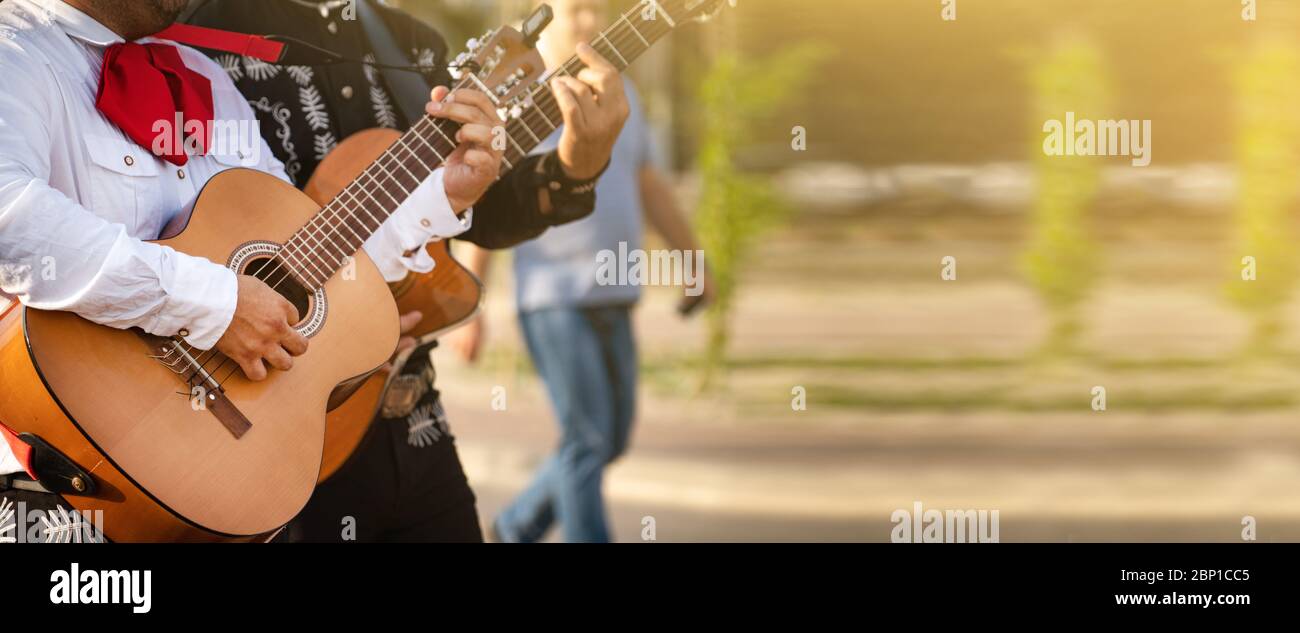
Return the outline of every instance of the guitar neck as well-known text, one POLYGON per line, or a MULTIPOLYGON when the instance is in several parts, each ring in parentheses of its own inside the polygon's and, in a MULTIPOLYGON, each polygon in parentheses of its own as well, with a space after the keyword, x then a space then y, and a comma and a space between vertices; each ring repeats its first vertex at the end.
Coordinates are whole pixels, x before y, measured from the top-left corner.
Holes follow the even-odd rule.
MULTIPOLYGON (((376 230, 455 149, 458 123, 425 115, 287 242, 277 258, 309 289, 319 288, 353 256, 376 230)), ((592 47, 621 72, 675 28, 674 20, 658 3, 637 4, 591 41, 592 47)), ((506 127, 506 148, 503 155, 503 171, 509 171, 562 125, 560 110, 547 81, 541 81, 512 108, 506 127)), ((546 76, 577 76, 586 65, 576 56, 546 76)), ((456 88, 483 89, 469 72, 456 88)))
MULTIPOLYGON (((631 64, 674 28, 671 19, 660 13, 649 14, 639 3, 591 41, 592 47, 621 72, 625 71, 631 64)), ((546 81, 541 81, 527 96, 506 126, 508 143, 504 158, 511 165, 519 163, 534 149, 558 129, 562 122, 559 107, 546 81)), ((587 65, 575 56, 546 77, 563 76, 576 77, 587 65)))

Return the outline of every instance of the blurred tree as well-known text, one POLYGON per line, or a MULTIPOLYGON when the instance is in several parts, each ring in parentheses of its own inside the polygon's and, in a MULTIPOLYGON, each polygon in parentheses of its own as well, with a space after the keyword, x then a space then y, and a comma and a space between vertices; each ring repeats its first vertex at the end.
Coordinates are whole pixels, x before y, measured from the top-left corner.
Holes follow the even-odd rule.
POLYGON ((1269 352, 1282 330, 1280 311, 1292 297, 1297 269, 1297 257, 1294 252, 1295 229, 1290 214, 1290 205, 1296 194, 1296 177, 1300 165, 1295 147, 1300 138, 1300 83, 1295 79, 1300 73, 1300 59, 1293 41, 1287 36, 1273 34, 1256 42, 1236 67, 1235 85, 1237 94, 1236 158, 1238 177, 1236 220, 1238 233, 1239 258, 1234 258, 1234 279, 1228 285, 1229 298, 1253 318, 1252 334, 1244 351, 1249 354, 1269 352), (1248 257, 1254 260, 1253 275, 1235 266, 1248 257))
MULTIPOLYGON (((1073 112, 1075 121, 1104 119, 1110 91, 1100 52, 1092 43, 1078 38, 1062 37, 1031 66, 1031 84, 1036 99, 1031 120, 1035 127, 1033 157, 1037 180, 1036 200, 1031 211, 1030 237, 1022 257, 1022 269, 1050 312, 1052 323, 1042 351, 1049 354, 1073 352, 1081 325, 1081 307, 1095 284, 1099 253, 1089 236, 1086 215, 1095 197, 1099 183, 1099 158, 1086 156, 1049 156, 1043 146, 1045 121, 1059 121, 1064 125, 1067 112, 1073 112)), ((1073 138, 1072 130, 1065 129, 1065 139, 1073 138)))
POLYGON ((819 47, 809 46, 793 47, 761 59, 744 61, 733 52, 720 52, 703 78, 699 90, 699 113, 702 120, 697 166, 703 187, 695 220, 705 255, 705 261, 715 283, 715 299, 707 314, 708 335, 699 389, 708 389, 725 358, 740 268, 759 235, 789 212, 766 177, 744 173, 736 167, 736 153, 754 137, 754 122, 772 113, 812 75, 809 70, 823 54, 819 47))

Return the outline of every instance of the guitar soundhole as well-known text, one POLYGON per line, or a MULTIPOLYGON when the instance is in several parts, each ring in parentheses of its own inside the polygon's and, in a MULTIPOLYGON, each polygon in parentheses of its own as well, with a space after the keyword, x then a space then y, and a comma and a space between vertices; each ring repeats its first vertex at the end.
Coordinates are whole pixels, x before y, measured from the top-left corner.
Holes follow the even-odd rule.
POLYGON ((251 258, 243 273, 260 279, 286 299, 297 309, 300 319, 306 319, 309 313, 311 294, 293 276, 288 274, 281 264, 273 258, 266 257, 251 258))

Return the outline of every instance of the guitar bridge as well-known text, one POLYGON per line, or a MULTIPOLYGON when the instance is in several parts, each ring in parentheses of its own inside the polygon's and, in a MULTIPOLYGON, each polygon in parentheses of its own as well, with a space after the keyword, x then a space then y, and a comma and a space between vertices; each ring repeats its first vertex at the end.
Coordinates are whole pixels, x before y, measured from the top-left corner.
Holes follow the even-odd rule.
POLYGON ((190 389, 185 395, 190 398, 201 398, 201 405, 194 408, 207 410, 238 440, 253 426, 246 416, 230 401, 221 385, 185 347, 178 340, 154 335, 136 329, 134 330, 158 354, 150 354, 151 358, 157 360, 174 373, 183 377, 190 389))

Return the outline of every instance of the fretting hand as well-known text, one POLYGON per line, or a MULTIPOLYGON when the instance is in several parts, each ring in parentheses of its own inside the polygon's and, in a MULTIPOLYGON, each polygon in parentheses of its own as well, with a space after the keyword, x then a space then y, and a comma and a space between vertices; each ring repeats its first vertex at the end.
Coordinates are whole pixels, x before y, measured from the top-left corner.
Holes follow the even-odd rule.
POLYGON ((557 76, 550 82, 562 115, 565 127, 558 146, 559 159, 566 175, 573 180, 583 181, 596 177, 609 161, 615 144, 630 113, 622 79, 616 68, 589 45, 581 43, 577 48, 578 57, 587 65, 576 77, 557 76))
POLYGON ((459 144, 444 164, 444 189, 454 211, 458 214, 473 206, 498 178, 504 148, 495 149, 492 142, 497 134, 503 133, 503 123, 497 114, 495 106, 487 96, 477 90, 461 89, 449 94, 449 89, 439 86, 431 92, 432 101, 426 105, 426 112, 432 117, 454 121, 461 124, 454 140, 459 144))

